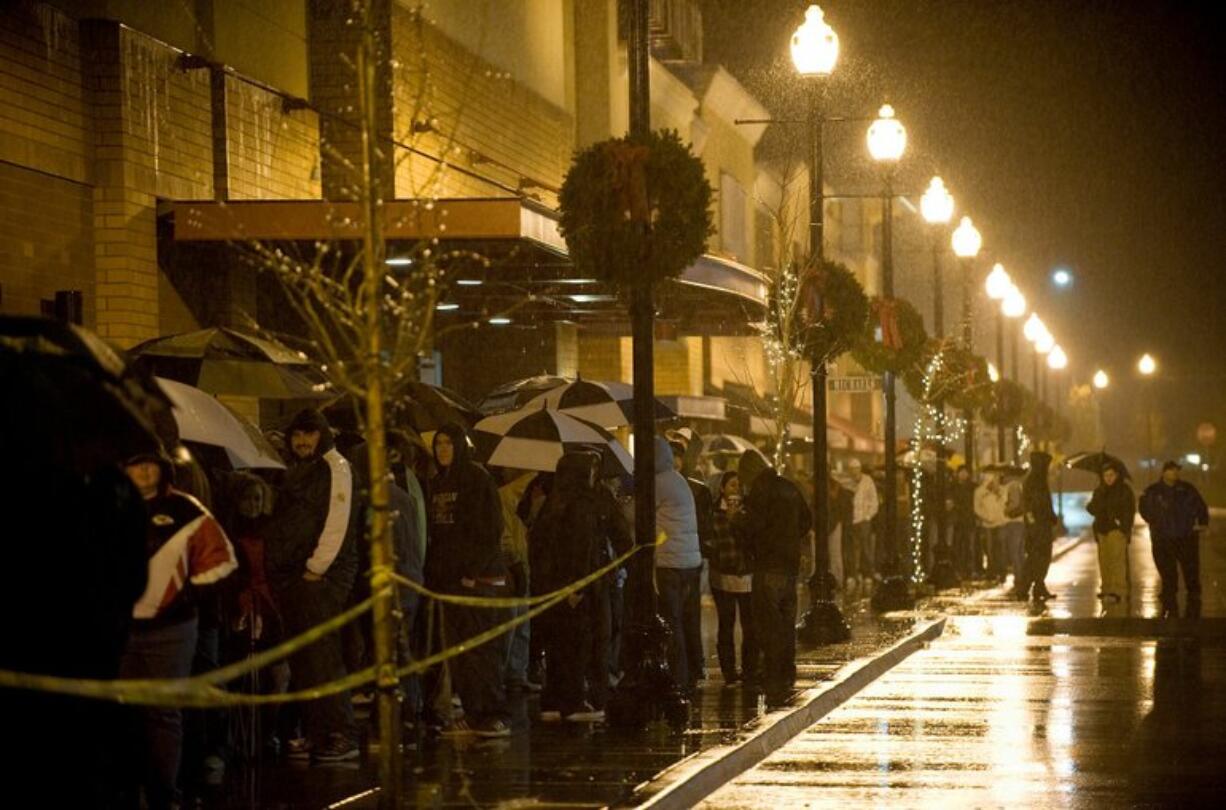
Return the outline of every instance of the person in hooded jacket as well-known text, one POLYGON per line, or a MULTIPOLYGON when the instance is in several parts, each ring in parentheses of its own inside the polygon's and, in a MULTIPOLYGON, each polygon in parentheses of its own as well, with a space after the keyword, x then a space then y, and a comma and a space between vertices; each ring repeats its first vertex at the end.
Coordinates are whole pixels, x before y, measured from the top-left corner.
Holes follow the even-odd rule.
POLYGON ((672 448, 663 436, 655 436, 655 485, 657 530, 666 537, 655 553, 656 578, 661 616, 669 626, 672 634, 670 665, 678 687, 683 693, 692 691, 701 675, 701 670, 695 670, 690 663, 703 660, 701 632, 701 612, 700 597, 702 562, 696 506, 690 485, 675 468, 672 448))
POLYGON ((1052 457, 1043 451, 1033 451, 1030 456, 1030 470, 1022 486, 1022 506, 1024 513, 1025 537, 1025 556, 1024 573, 1021 594, 1032 598, 1036 601, 1044 601, 1056 597, 1046 588, 1045 579, 1051 564, 1053 537, 1053 530, 1058 521, 1053 505, 1048 476, 1052 457))
POLYGON ((753 576, 752 607, 754 627, 762 653, 762 684, 769 705, 780 705, 787 701, 795 681, 795 660, 797 601, 797 580, 800 572, 801 550, 813 525, 812 516, 803 494, 796 485, 780 476, 757 451, 746 451, 741 457, 737 472, 745 495, 743 514, 738 523, 745 536, 753 576))
POLYGON ((1161 479, 1148 487, 1140 499, 1140 513, 1150 527, 1152 555, 1162 582, 1161 599, 1164 616, 1178 615, 1177 596, 1179 570, 1182 570, 1187 596, 1187 616, 1199 616, 1201 608, 1201 585, 1199 575, 1199 551, 1200 535, 1207 530, 1209 523, 1208 509, 1202 497, 1195 487, 1180 478, 1180 464, 1169 460, 1163 467, 1161 479))
MULTIPOLYGON (((357 507, 352 467, 334 446, 331 428, 321 412, 311 407, 297 413, 287 429, 291 463, 276 498, 273 518, 269 521, 265 543, 265 562, 287 635, 292 637, 335 617, 344 609, 358 572, 358 538, 361 532, 362 511, 357 507)), ((354 738, 353 709, 348 691, 302 704, 305 737, 289 741, 289 757, 326 763, 356 759, 359 754, 354 738)), ((291 655, 291 690, 301 690, 336 680, 346 675, 341 636, 335 632, 291 655)))
MULTIPOLYGON (((553 488, 533 524, 529 540, 533 591, 538 595, 555 592, 593 573, 629 548, 632 542, 628 527, 612 499, 604 496, 597 481, 602 457, 595 451, 567 452, 558 462, 553 488)), ((602 719, 607 700, 611 625, 610 574, 576 592, 540 616, 537 624, 545 653, 546 678, 541 700, 542 720, 594 721, 602 719)))
MULTIPOLYGON (((482 597, 508 597, 511 593, 507 563, 502 546, 503 524, 502 504, 493 477, 471 458, 467 433, 462 426, 452 423, 439 428, 433 440, 433 453, 438 472, 429 484, 429 543, 424 570, 426 587, 440 593, 482 597)), ((475 647, 447 661, 452 684, 463 705, 464 717, 454 721, 444 733, 458 735, 473 734, 486 737, 501 737, 511 734, 509 709, 506 700, 504 647, 493 642, 475 647)), ((441 606, 443 639, 449 647, 479 635, 510 618, 507 610, 446 603, 441 606)))
MULTIPOLYGON (((670 445, 674 453, 674 466, 685 479, 690 488, 694 501, 700 551, 704 561, 709 559, 715 542, 714 511, 714 500, 711 490, 698 474, 698 464, 701 452, 702 440, 687 428, 689 436, 682 440, 671 440, 670 445)), ((690 644, 687 649, 687 666, 691 681, 699 681, 705 679, 705 660, 701 644, 690 644)))
POLYGON ((1105 604, 1119 604, 1127 594, 1129 586, 1128 577, 1128 546, 1136 513, 1136 498, 1120 471, 1115 465, 1107 465, 1102 469, 1100 483, 1093 493, 1085 509, 1094 517, 1093 529, 1097 543, 1101 585, 1099 596, 1105 604))
MULTIPOLYGON (((148 517, 147 531, 148 579, 144 592, 132 608, 133 623, 118 674, 123 679, 188 678, 196 648, 198 607, 201 591, 229 576, 239 565, 234 549, 219 523, 198 500, 174 489, 172 461, 161 450, 133 457, 124 467, 144 500, 148 517)), ((134 736, 134 760, 142 764, 136 782, 144 785, 147 805, 152 810, 177 806, 177 785, 183 741, 182 711, 176 708, 144 707, 136 709, 140 731, 134 736)))

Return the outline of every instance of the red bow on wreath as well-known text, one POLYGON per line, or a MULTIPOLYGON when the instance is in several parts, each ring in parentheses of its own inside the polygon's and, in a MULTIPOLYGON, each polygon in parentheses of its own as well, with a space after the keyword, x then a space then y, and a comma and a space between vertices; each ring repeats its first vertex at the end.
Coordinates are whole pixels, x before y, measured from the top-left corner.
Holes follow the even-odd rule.
POLYGON ((611 164, 611 185, 618 198, 619 208, 632 223, 647 223, 650 219, 650 207, 647 194, 646 165, 650 152, 648 146, 634 145, 622 142, 614 142, 606 145, 605 150, 611 164))
POLYGON ((813 267, 809 266, 804 269, 798 286, 797 297, 797 307, 800 323, 805 327, 812 327, 817 325, 822 321, 824 276, 813 267))
POLYGON ((874 312, 880 319, 883 346, 888 349, 897 350, 902 349, 904 344, 898 322, 897 309, 897 302, 892 299, 876 299, 873 303, 874 312))

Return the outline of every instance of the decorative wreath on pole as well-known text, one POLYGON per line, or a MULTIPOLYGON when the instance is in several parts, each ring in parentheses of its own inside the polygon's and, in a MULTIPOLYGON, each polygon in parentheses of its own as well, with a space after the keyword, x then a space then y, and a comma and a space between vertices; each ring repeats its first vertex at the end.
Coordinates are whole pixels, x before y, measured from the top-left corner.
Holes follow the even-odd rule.
POLYGON ((986 360, 961 344, 948 339, 944 342, 933 339, 926 344, 920 363, 904 373, 904 382, 908 390, 917 401, 934 403, 942 400, 953 409, 978 411, 991 401, 992 391, 986 360), (940 352, 941 361, 936 371, 930 371, 932 360, 940 352), (925 374, 932 374, 931 385, 925 385, 925 374))
POLYGON ((841 263, 824 261, 816 264, 810 262, 801 272, 796 285, 793 327, 794 342, 803 348, 806 355, 830 359, 850 350, 864 331, 869 311, 868 299, 853 272, 841 263))
POLYGON ((982 417, 989 424, 995 427, 1013 428, 1019 424, 1025 407, 1027 393, 1024 388, 1012 380, 1002 379, 992 385, 992 394, 986 405, 980 411, 982 417))
POLYGON ((928 339, 920 313, 906 299, 874 297, 870 302, 870 315, 867 325, 853 349, 853 357, 869 372, 903 374, 919 366, 923 359, 928 339))
POLYGON ((712 230, 711 191, 702 162, 694 156, 675 131, 654 131, 639 139, 631 136, 599 142, 579 152, 565 178, 559 197, 560 215, 559 230, 567 243, 572 261, 579 272, 625 287, 675 277, 702 255, 712 230))

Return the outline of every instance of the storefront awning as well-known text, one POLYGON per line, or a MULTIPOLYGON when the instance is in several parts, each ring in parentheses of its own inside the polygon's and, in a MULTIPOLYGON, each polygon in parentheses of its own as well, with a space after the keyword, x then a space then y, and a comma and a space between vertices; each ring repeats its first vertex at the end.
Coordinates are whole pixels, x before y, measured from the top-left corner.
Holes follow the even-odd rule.
MULTIPOLYGON (((533 324, 542 320, 565 320, 620 329, 627 325, 626 307, 614 288, 580 276, 570 264, 555 212, 529 200, 514 198, 395 200, 383 205, 384 228, 389 257, 425 240, 438 240, 444 245, 462 245, 491 259, 479 277, 459 279, 444 287, 445 307, 440 307, 439 319, 465 319, 513 307, 522 323, 533 324)), ((180 249, 191 244, 239 244, 253 240, 310 245, 320 242, 356 242, 360 237, 360 204, 311 200, 278 200, 274 201, 176 201, 163 204, 159 212, 180 249)), ((762 319, 767 299, 767 279, 752 268, 715 255, 703 255, 677 279, 657 287, 658 318, 673 321, 687 334, 742 334, 750 331, 749 324, 762 319)))

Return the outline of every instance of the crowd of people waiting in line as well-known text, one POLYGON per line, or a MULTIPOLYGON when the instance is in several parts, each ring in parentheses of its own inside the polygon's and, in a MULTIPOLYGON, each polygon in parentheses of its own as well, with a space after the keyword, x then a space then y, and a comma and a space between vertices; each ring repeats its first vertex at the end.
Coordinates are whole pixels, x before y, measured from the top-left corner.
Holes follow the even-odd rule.
MULTIPOLYGON (((553 593, 605 568, 608 572, 538 617, 402 682, 405 724, 445 735, 506 736, 513 733, 507 691, 540 692, 539 721, 600 721, 621 673, 626 568, 612 563, 632 549, 633 489, 627 476, 609 476, 598 449, 566 452, 551 473, 486 468, 473 460, 466 429, 453 424, 438 429, 429 448, 416 436, 389 430, 390 496, 397 572, 435 594, 465 597, 527 597, 553 593)), ((182 678, 235 661, 327 621, 370 596, 368 543, 363 542, 368 487, 366 447, 358 436, 335 433, 322 413, 309 408, 297 414, 280 438, 288 469, 277 473, 218 472, 155 447, 128 460, 124 471, 145 508, 127 511, 127 520, 142 522, 144 577, 109 581, 135 606, 112 636, 120 653, 115 675, 126 678, 182 678)), ((716 653, 724 685, 764 694, 769 706, 787 702, 794 684, 798 587, 811 546, 813 523, 805 485, 781 475, 754 449, 720 469, 699 471, 700 440, 684 431, 656 438, 656 521, 655 584, 661 616, 671 629, 670 667, 680 692, 690 695, 706 677, 700 604, 704 565, 718 618, 716 653)), ((1035 451, 1024 479, 988 474, 977 484, 963 466, 948 484, 948 537, 924 542, 925 566, 945 556, 962 577, 1011 581, 1017 599, 1052 599, 1044 584, 1057 520, 1048 483, 1051 456, 1035 451)), ((173 708, 123 708, 128 747, 117 779, 106 780, 134 803, 142 788, 149 808, 171 806, 181 787, 222 768, 231 736, 215 712, 188 712, 173 708)), ((831 571, 849 597, 867 596, 883 573, 878 484, 853 461, 843 482, 831 477, 831 571)), ((1141 499, 1140 513, 1151 524, 1165 607, 1173 608, 1177 566, 1188 583, 1190 612, 1199 601, 1196 536, 1209 522, 1204 502, 1171 462, 1141 499)), ((359 757, 354 702, 364 696, 341 692, 309 701, 260 710, 256 745, 319 764, 359 757)), ((415 589, 401 587, 400 659, 418 659, 495 628, 528 610, 424 598, 415 589)), ((369 614, 250 678, 245 687, 264 693, 311 689, 371 666, 369 614)), ((1126 598, 1127 576, 1122 551, 1131 534, 1135 502, 1122 470, 1107 466, 1089 505, 1099 546, 1105 603, 1126 598)))

